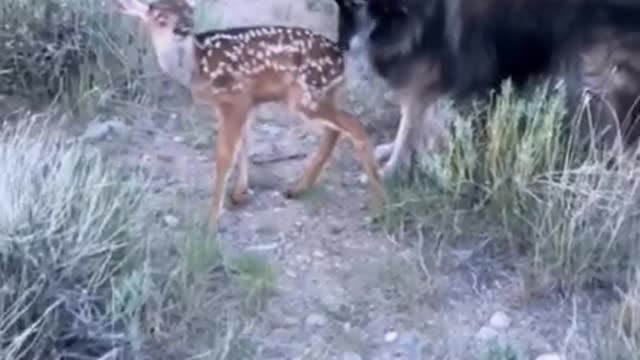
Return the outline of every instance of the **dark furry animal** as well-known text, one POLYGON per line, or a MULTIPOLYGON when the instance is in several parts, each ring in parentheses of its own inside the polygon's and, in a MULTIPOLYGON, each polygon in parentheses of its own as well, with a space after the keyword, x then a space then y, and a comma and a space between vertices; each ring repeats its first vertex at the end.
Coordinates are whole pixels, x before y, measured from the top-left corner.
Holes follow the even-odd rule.
MULTIPOLYGON (((636 104, 640 96, 640 0, 369 0, 360 5, 353 0, 336 0, 340 9, 339 41, 346 50, 364 49, 373 68, 399 94, 402 117, 394 143, 379 146, 376 151, 378 159, 390 157, 383 170, 385 177, 393 172, 406 145, 411 125, 422 119, 426 108, 446 94, 459 102, 486 95, 507 78, 519 89, 542 76, 559 75, 566 80, 574 107, 581 101, 583 92, 587 91, 601 101, 594 101, 590 109, 598 115, 594 121, 600 125, 615 125, 628 145, 640 138, 640 104, 636 104)), ((442 130, 435 119, 425 121, 435 128, 431 136, 437 137, 442 130)))

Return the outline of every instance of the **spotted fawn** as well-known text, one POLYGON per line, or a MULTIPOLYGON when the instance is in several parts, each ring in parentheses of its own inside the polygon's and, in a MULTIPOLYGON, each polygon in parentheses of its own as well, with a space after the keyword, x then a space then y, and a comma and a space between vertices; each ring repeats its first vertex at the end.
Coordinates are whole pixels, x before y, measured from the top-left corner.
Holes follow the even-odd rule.
POLYGON ((335 42, 310 30, 298 27, 270 26, 239 27, 196 33, 193 29, 194 3, 186 0, 158 0, 148 5, 137 0, 114 0, 119 12, 139 19, 150 36, 159 64, 164 73, 190 89, 195 103, 205 105, 217 114, 218 137, 216 147, 212 219, 216 226, 224 205, 224 196, 229 172, 239 156, 238 177, 230 197, 233 205, 247 203, 250 195, 248 179, 249 168, 247 135, 249 114, 257 105, 267 102, 280 102, 306 119, 321 125, 323 133, 319 146, 314 153, 309 155, 304 174, 284 192, 287 198, 297 197, 313 185, 333 151, 340 135, 345 134, 350 139, 367 176, 372 195, 374 208, 379 209, 384 203, 386 195, 365 127, 351 114, 338 109, 336 102, 336 92, 345 83, 343 54, 335 42))

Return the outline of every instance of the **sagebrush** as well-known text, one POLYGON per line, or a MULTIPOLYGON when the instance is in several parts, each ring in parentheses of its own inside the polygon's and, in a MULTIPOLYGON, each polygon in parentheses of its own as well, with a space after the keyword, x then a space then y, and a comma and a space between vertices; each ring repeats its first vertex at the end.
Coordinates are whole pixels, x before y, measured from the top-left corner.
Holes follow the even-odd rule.
POLYGON ((137 101, 150 94, 146 89, 146 77, 150 73, 141 71, 154 63, 146 44, 136 36, 135 28, 113 16, 113 7, 107 2, 96 0, 83 1, 77 0, 52 0, 37 2, 22 0, 5 0, 0 6, 0 94, 23 97, 31 100, 35 107, 56 103, 62 104, 73 110, 93 111, 108 105, 110 100, 137 101))

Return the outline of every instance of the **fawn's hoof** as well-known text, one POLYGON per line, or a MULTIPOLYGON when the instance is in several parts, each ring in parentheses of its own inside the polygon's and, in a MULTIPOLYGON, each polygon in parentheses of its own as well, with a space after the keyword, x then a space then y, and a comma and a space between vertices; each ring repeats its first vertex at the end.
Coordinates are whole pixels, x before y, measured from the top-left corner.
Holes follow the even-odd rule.
POLYGON ((292 186, 283 191, 283 196, 288 199, 292 199, 299 198, 305 191, 305 189, 303 189, 297 186, 292 186))
POLYGON ((233 192, 230 197, 230 202, 232 206, 236 207, 245 205, 250 202, 252 195, 252 191, 250 190, 245 190, 247 191, 239 192, 233 192))

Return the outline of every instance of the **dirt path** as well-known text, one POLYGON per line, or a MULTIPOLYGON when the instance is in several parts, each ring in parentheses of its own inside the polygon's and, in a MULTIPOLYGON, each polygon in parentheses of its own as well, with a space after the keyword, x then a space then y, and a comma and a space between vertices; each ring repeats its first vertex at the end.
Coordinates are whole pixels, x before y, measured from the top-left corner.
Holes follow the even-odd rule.
MULTIPOLYGON (((487 351, 509 344, 524 360, 545 353, 566 350, 570 359, 587 359, 585 331, 594 320, 584 316, 599 313, 598 308, 584 312, 591 303, 578 299, 574 303, 552 298, 523 302, 519 276, 502 266, 499 257, 484 250, 475 242, 454 249, 446 248, 437 256, 426 251, 422 260, 417 258, 416 239, 396 243, 380 228, 369 223, 369 190, 358 182, 360 169, 346 140, 340 144, 332 161, 311 193, 298 200, 287 200, 280 192, 302 172, 305 154, 313 150, 318 138, 290 114, 267 107, 265 111, 259 111, 251 135, 251 184, 254 194, 250 203, 245 206, 229 210, 223 214, 221 241, 230 250, 237 249, 266 257, 278 273, 278 292, 270 301, 253 335, 259 345, 258 359, 408 359, 492 359, 487 351)), ((158 191, 174 197, 181 194, 196 211, 205 211, 210 200, 213 169, 212 124, 205 120, 192 128, 184 126, 188 120, 160 114, 134 119, 129 125, 116 119, 100 127, 112 128, 112 136, 103 136, 102 145, 112 158, 132 166, 142 163, 154 177, 158 191)), ((426 249, 433 249, 434 239, 424 239, 426 249)), ((494 359, 513 359, 506 353, 494 359)))
MULTIPOLYGON (((421 253, 407 244, 419 244, 417 238, 397 244, 368 220, 369 191, 358 180, 360 169, 349 144, 343 141, 313 191, 302 199, 288 200, 280 192, 302 172, 305 154, 313 150, 317 138, 287 113, 268 109, 259 112, 252 128, 250 181, 254 194, 249 205, 224 212, 222 236, 224 246, 257 253, 268 258, 278 272, 278 292, 262 315, 254 335, 259 347, 258 359, 342 359, 346 360, 429 359, 533 359, 541 354, 564 351, 569 359, 589 359, 586 331, 595 321, 600 310, 585 299, 566 301, 548 298, 529 302, 521 301, 522 286, 518 276, 503 266, 495 254, 488 254, 478 241, 453 249, 444 247, 437 255, 426 251, 421 260, 416 254, 421 253), (506 344, 513 348, 518 357, 510 357, 506 344), (504 351, 491 357, 489 349, 504 351)), ((156 177, 157 191, 184 195, 195 209, 206 209, 210 200, 213 171, 213 126, 205 120, 190 128, 186 119, 161 113, 139 117, 130 122, 111 120, 112 137, 102 124, 97 137, 112 158, 132 166, 142 163, 156 177)), ((286 16, 277 23, 301 23, 331 35, 332 21, 321 22, 332 13, 321 6, 310 10, 303 0, 261 1, 262 11, 255 10, 250 0, 246 5, 265 18, 258 19, 244 13, 224 21, 225 25, 250 22, 263 23, 271 17, 286 16)), ((231 14, 225 9, 234 1, 219 1, 220 13, 231 14)), ((434 239, 423 239, 427 249, 433 249, 434 239)))

